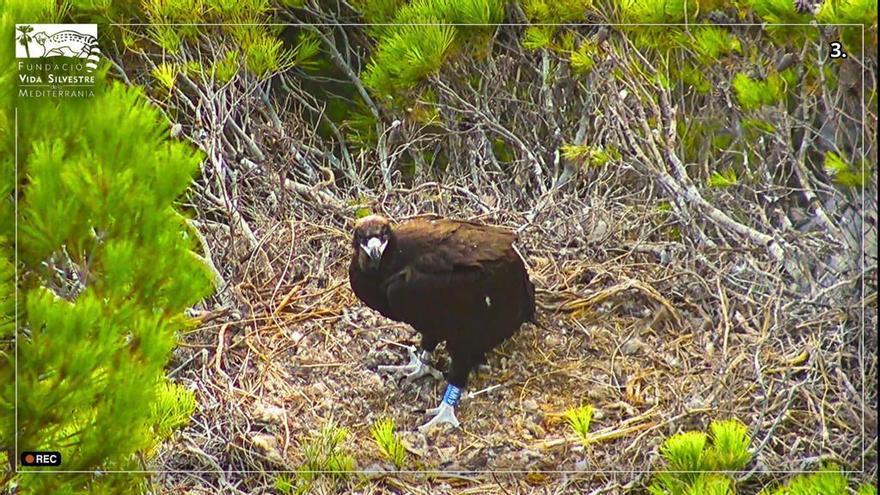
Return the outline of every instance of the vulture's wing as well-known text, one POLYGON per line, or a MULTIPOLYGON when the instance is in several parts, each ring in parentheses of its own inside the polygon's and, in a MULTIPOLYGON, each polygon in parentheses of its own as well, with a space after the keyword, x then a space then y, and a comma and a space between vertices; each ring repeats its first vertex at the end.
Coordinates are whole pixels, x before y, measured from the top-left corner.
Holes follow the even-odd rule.
POLYGON ((437 220, 421 220, 409 222, 398 229, 397 234, 401 257, 399 266, 409 266, 425 272, 436 273, 443 273, 465 268, 479 268, 486 262, 504 260, 511 252, 511 247, 516 238, 513 232, 502 228, 461 221, 439 219, 437 220))
POLYGON ((399 269, 386 282, 386 293, 394 315, 418 328, 453 328, 464 324, 458 318, 466 317, 473 319, 485 311, 485 294, 491 290, 492 274, 496 262, 514 255, 511 245, 515 238, 513 233, 504 229, 448 220, 409 222, 396 232, 400 259, 399 269))

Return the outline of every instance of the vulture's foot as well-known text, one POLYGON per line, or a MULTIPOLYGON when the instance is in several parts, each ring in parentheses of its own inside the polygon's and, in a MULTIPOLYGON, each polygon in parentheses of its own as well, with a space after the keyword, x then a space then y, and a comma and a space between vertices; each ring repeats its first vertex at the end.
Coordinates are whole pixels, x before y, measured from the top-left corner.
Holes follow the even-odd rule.
POLYGON ((426 414, 433 417, 430 421, 419 427, 419 431, 425 434, 438 425, 442 423, 446 423, 451 425, 455 428, 459 428, 460 424, 455 415, 455 407, 458 403, 460 399, 462 391, 457 387, 449 383, 442 401, 438 407, 426 410, 426 414))
POLYGON ((442 378, 442 374, 437 370, 427 364, 430 356, 429 352, 422 350, 417 355, 416 348, 408 345, 407 349, 409 356, 409 362, 404 365, 385 365, 377 367, 379 371, 388 371, 394 373, 401 372, 405 373, 405 379, 412 381, 427 375, 431 375, 436 379, 442 378))
POLYGON ((456 428, 460 426, 460 424, 455 415, 455 411, 454 407, 449 405, 444 402, 437 407, 426 411, 429 415, 433 414, 433 418, 423 425, 419 427, 419 431, 425 434, 427 433, 436 426, 442 423, 447 423, 456 428))

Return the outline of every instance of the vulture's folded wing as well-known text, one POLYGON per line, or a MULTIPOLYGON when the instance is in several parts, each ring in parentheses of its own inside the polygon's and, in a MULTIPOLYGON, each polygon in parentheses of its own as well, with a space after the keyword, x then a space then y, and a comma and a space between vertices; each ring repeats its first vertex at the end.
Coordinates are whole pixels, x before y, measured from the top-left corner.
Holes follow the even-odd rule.
POLYGON ((473 325, 483 316, 487 315, 486 296, 498 291, 490 285, 499 281, 493 275, 500 263, 516 255, 511 246, 516 236, 511 232, 503 229, 456 221, 437 220, 429 221, 411 222, 398 232, 401 261, 397 271, 385 281, 386 293, 393 312, 402 320, 419 327, 454 328, 467 323, 473 325))
POLYGON ((410 267, 426 273, 445 273, 463 269, 480 268, 484 263, 504 260, 513 254, 512 245, 516 238, 514 233, 505 229, 466 222, 442 220, 421 220, 408 223, 399 231, 398 235, 403 261, 400 267, 410 267))

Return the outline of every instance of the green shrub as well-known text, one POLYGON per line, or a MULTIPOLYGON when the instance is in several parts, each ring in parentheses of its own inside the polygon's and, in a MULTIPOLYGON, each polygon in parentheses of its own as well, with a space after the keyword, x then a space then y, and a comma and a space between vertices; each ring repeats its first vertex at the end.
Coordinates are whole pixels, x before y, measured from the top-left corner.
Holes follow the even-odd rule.
MULTIPOLYGON (((464 50, 465 42, 483 37, 488 41, 488 35, 495 30, 493 25, 503 21, 504 4, 497 0, 467 0, 461 1, 439 0, 418 0, 401 6, 393 16, 393 22, 399 25, 376 27, 371 32, 375 37, 377 45, 362 77, 365 84, 372 90, 383 97, 396 97, 399 92, 411 89, 429 76, 436 73, 453 54, 464 50), (485 27, 458 26, 454 24, 489 25, 485 27)), ((395 7, 383 1, 379 8, 373 9, 367 5, 373 2, 361 2, 366 17, 388 17, 395 7)))
POLYGON ((406 451, 400 438, 394 431, 395 427, 394 419, 388 418, 376 422, 371 429, 371 434, 383 457, 394 464, 399 470, 405 465, 406 457, 406 451))
MULTIPOLYGON (((760 495, 846 495, 851 493, 848 489, 849 482, 838 466, 832 464, 824 467, 818 472, 806 474, 800 474, 794 477, 785 484, 773 490, 766 488, 762 490, 760 495)), ((876 495, 877 491, 874 485, 867 483, 860 485, 856 493, 860 495, 876 495)))
POLYGON ((589 428, 593 417, 594 409, 592 406, 588 405, 567 410, 563 415, 567 423, 572 430, 581 440, 585 445, 589 440, 589 428))
MULTIPOLYGON (((674 435, 663 442, 660 452, 667 465, 655 473, 647 490, 652 495, 733 495, 737 493, 733 473, 744 471, 753 456, 749 450, 751 441, 746 426, 735 420, 722 421, 713 421, 710 425, 710 436, 702 432, 690 431, 674 435)), ((758 495, 848 495, 848 480, 838 466, 830 465, 815 473, 797 475, 783 485, 776 488, 764 487, 758 495)), ((876 486, 866 483, 857 488, 858 495, 876 495, 876 486)))
POLYGON ((676 434, 666 440, 661 447, 660 452, 667 465, 656 473, 648 489, 652 495, 731 494, 735 493, 733 479, 723 471, 733 472, 743 470, 751 459, 749 450, 750 440, 746 426, 736 420, 725 421, 713 421, 710 425, 710 436, 702 432, 692 431, 676 434))
POLYGON ((870 171, 865 160, 860 160, 858 164, 852 164, 836 153, 832 152, 827 152, 825 156, 825 168, 828 173, 833 176, 834 181, 839 185, 847 187, 862 188, 870 177, 870 171))
MULTIPOLYGON (((12 481, 27 493, 136 493, 146 479, 141 475, 95 476, 96 471, 144 469, 159 443, 187 421, 195 406, 193 394, 169 382, 164 372, 178 332, 189 325, 182 312, 212 291, 209 271, 193 253, 194 239, 173 202, 186 190, 203 157, 188 146, 168 139, 168 121, 136 90, 108 81, 99 73, 94 98, 26 99, 17 97, 12 47, 4 44, 0 61, 0 126, 3 176, 18 179, 18 253, 14 254, 13 181, 3 181, 0 241, 0 275, 6 281, 1 292, 3 337, 11 336, 15 318, 10 275, 17 259, 18 316, 17 392, 12 351, 0 351, 0 449, 37 450, 58 450, 62 454, 64 470, 86 472, 51 476, 32 474, 22 467, 12 481), (13 110, 17 106, 18 177, 14 176, 13 110), (17 407, 17 432, 11 425, 17 407)), ((11 42, 15 20, 60 21, 52 2, 8 1, 0 19, 0 32, 11 42)))
POLYGON ((744 74, 739 73, 734 77, 733 86, 737 100, 745 110, 753 110, 765 106, 772 105, 780 101, 783 93, 783 83, 781 78, 777 74, 772 74, 765 80, 758 80, 750 78, 744 74))
POLYGON ((314 482, 322 476, 338 482, 347 479, 356 467, 356 463, 354 459, 349 453, 345 443, 348 437, 348 430, 330 422, 312 436, 303 447, 304 462, 296 472, 296 494, 310 493, 314 482))

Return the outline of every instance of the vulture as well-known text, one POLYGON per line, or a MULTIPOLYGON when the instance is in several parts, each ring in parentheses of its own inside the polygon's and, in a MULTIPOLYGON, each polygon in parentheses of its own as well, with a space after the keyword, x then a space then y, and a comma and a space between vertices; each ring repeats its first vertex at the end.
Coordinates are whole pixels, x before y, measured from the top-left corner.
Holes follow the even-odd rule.
POLYGON ((390 319, 409 324, 421 335, 420 350, 409 347, 409 363, 402 366, 382 366, 380 370, 405 371, 407 379, 412 380, 430 374, 439 378, 439 372, 429 366, 431 354, 440 342, 444 342, 451 361, 446 374, 447 386, 439 406, 426 412, 432 419, 419 428, 423 433, 443 422, 459 427, 455 411, 472 370, 484 362, 486 353, 509 337, 525 322, 536 323, 534 290, 523 260, 513 245, 516 235, 509 230, 467 221, 437 218, 412 220, 393 226, 381 215, 369 215, 356 221, 352 242, 353 253, 349 270, 350 285, 355 295, 365 304, 390 319))

